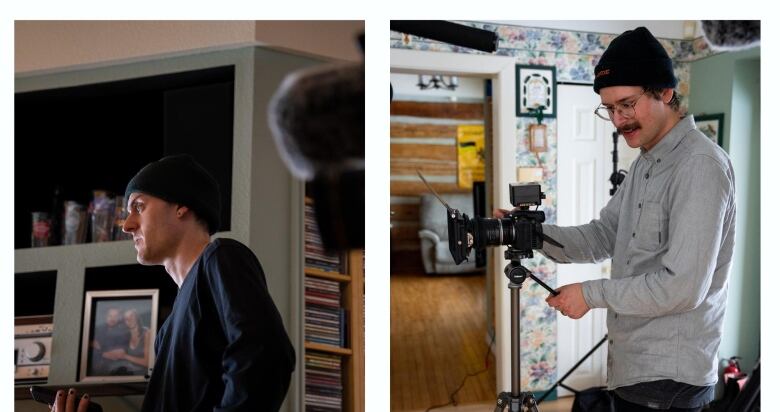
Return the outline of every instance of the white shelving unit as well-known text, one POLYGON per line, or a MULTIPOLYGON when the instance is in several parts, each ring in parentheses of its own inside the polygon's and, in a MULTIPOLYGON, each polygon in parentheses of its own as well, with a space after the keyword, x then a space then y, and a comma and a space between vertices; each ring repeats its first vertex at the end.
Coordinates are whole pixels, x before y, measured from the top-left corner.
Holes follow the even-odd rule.
MULTIPOLYGON (((303 360, 303 306, 301 278, 290 274, 302 273, 303 254, 299 223, 303 212, 303 184, 291 177, 278 155, 267 124, 266 111, 267 103, 286 73, 321 62, 311 58, 262 47, 245 47, 210 49, 151 58, 17 75, 15 80, 17 93, 85 85, 232 65, 235 69, 234 92, 231 211, 230 230, 213 236, 233 238, 249 246, 261 262, 267 277, 269 290, 281 314, 297 352, 297 367, 289 390, 285 409, 292 411, 302 410, 302 395, 301 379, 303 360)), ((79 349, 84 299, 85 273, 88 268, 136 264, 135 252, 131 241, 112 242, 26 249, 16 249, 14 266, 18 277, 33 272, 53 270, 57 272, 52 341, 52 361, 47 385, 68 386, 77 384, 79 349)), ((139 396, 96 397, 105 409, 118 412, 137 410, 143 397, 139 396)), ((15 411, 38 411, 42 405, 24 399, 25 387, 17 385, 15 411)), ((144 148, 134 147, 123 155, 131 156, 144 148)))

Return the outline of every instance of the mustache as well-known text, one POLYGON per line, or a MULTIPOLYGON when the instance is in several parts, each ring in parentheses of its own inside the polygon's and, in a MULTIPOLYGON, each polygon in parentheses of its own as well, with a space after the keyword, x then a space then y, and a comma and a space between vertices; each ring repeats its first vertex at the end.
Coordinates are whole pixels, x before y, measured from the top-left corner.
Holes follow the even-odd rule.
POLYGON ((641 127, 638 122, 633 122, 635 123, 628 124, 621 127, 617 129, 619 133, 623 133, 630 130, 636 129, 640 129, 641 127))

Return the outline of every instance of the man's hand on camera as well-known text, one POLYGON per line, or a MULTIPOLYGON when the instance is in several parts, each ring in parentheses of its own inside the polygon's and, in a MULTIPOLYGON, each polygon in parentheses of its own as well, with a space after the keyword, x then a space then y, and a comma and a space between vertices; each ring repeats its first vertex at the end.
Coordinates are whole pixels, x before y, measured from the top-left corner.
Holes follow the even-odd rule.
POLYGON ((53 412, 87 412, 89 404, 89 395, 85 394, 79 399, 77 398, 75 389, 71 388, 67 393, 67 398, 64 390, 57 391, 56 401, 51 410, 53 412))
POLYGON ((501 209, 494 209, 493 212, 493 217, 498 218, 502 218, 507 217, 505 216, 511 212, 509 210, 501 209))
POLYGON ((552 307, 560 311, 563 315, 574 319, 578 319, 585 315, 590 309, 585 300, 583 295, 581 282, 573 284, 566 285, 556 289, 559 293, 557 296, 551 295, 547 297, 546 302, 552 307))

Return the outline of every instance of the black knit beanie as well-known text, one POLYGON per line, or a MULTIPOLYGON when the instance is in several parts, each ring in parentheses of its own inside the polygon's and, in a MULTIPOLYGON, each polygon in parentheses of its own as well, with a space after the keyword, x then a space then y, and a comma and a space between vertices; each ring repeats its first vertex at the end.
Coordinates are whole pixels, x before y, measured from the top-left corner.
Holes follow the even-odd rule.
POLYGON ((148 164, 135 175, 128 184, 125 193, 125 202, 129 199, 130 193, 139 192, 151 195, 169 202, 189 207, 199 217, 206 221, 208 225, 209 234, 213 235, 219 229, 220 203, 219 187, 215 178, 189 155, 185 154, 166 156, 157 161, 148 164))
POLYGON ((634 30, 627 31, 616 37, 609 45, 597 64, 595 71, 594 92, 599 93, 600 88, 612 86, 643 86, 655 88, 674 88, 677 84, 677 80, 674 74, 672 61, 659 41, 644 27, 639 27, 634 30))

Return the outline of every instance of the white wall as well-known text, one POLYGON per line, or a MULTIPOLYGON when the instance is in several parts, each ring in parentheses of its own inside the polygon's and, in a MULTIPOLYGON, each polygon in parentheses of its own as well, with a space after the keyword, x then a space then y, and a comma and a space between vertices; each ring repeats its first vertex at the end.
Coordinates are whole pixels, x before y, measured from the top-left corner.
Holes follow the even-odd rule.
POLYGON ((353 36, 364 28, 363 21, 191 21, 15 21, 15 73, 123 60, 212 47, 258 43, 333 59, 357 61, 363 57, 353 36))
POLYGON ((455 91, 444 89, 433 89, 421 90, 417 87, 418 77, 416 74, 409 74, 391 73, 390 80, 393 87, 394 96, 394 100, 416 100, 433 97, 438 98, 454 98, 460 100, 483 100, 485 95, 484 90, 485 79, 473 77, 458 76, 459 85, 455 91))
POLYGON ((201 48, 255 42, 254 33, 255 23, 251 21, 172 21, 165 22, 154 21, 15 21, 15 73, 129 59, 201 48))
POLYGON ((364 31, 364 21, 360 20, 350 21, 257 21, 255 39, 259 42, 321 56, 342 60, 357 61, 361 60, 363 56, 358 46, 356 35, 364 31))

